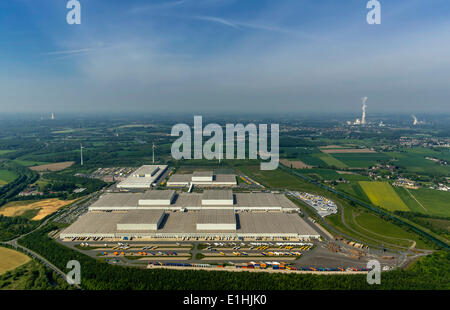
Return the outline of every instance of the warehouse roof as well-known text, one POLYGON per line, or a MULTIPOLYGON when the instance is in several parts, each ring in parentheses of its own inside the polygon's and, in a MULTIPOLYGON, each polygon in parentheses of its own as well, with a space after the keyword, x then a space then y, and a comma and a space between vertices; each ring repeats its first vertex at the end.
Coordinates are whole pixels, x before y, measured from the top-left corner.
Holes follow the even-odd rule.
POLYGON ((154 165, 144 165, 142 166, 133 172, 132 176, 137 177, 141 177, 145 175, 147 175, 151 176, 153 173, 158 172, 158 170, 162 168, 164 166, 154 165))
POLYGON ((213 175, 213 171, 194 171, 193 174, 193 176, 198 177, 212 177, 213 175))
POLYGON ((229 183, 233 182, 236 183, 236 176, 231 174, 217 174, 214 181, 216 183, 221 183, 225 182, 229 183))
POLYGON ((173 190, 149 190, 142 194, 141 195, 139 199, 152 200, 168 200, 172 199, 176 192, 173 190))
POLYGON ((257 213, 254 212, 250 213, 244 212, 246 213, 239 213, 239 218, 240 228, 237 232, 246 233, 264 233, 268 234, 285 233, 296 233, 302 235, 318 235, 318 233, 297 214, 291 214, 279 212, 257 213))
POLYGON ((151 184, 156 181, 163 172, 167 169, 167 165, 144 165, 139 168, 130 175, 124 180, 117 185, 118 188, 146 188, 151 187, 151 184))
POLYGON ((287 198, 284 194, 262 193, 235 193, 236 200, 236 204, 241 207, 267 207, 292 208, 296 208, 296 205, 287 198))
POLYGON ((215 209, 213 210, 203 210, 199 211, 197 221, 197 223, 202 224, 235 224, 236 222, 236 217, 235 213, 233 209, 215 209))
POLYGON ((164 215, 164 211, 162 210, 130 210, 124 214, 123 217, 121 217, 117 223, 120 224, 157 224, 164 215))
POLYGON ((91 205, 91 207, 121 207, 125 208, 130 207, 138 207, 138 201, 142 196, 138 193, 107 193, 101 196, 100 196, 98 200, 91 205))
POLYGON ((180 174, 176 173, 169 178, 168 182, 183 182, 187 183, 191 182, 192 174, 180 174))
POLYGON ((205 200, 232 200, 233 198, 233 194, 232 190, 204 190, 203 193, 202 199, 205 200))
MULTIPOLYGON (((169 208, 202 208, 202 200, 216 200, 220 202, 221 200, 228 201, 233 200, 233 196, 236 198, 233 207, 237 209, 288 209, 297 209, 297 206, 292 202, 283 194, 263 193, 237 193, 233 195, 232 190, 206 190, 202 193, 185 193, 181 192, 177 196, 175 191, 171 190, 152 190, 145 193, 108 193, 103 195, 94 203, 90 206, 90 210, 101 209, 105 210, 109 208, 119 210, 124 210, 132 208, 169 208), (172 204, 161 202, 160 204, 156 201, 154 205, 139 205, 139 200, 171 200, 172 204), (172 196, 176 197, 173 201, 172 196)), ((232 206, 231 204, 226 206, 216 205, 215 208, 228 208, 232 206)), ((213 206, 208 207, 213 209, 213 206)))
MULTIPOLYGON (((320 235, 297 214, 290 214, 279 212, 256 213, 252 212, 245 212, 237 214, 240 224, 235 233, 250 234, 288 234, 311 235, 320 235)), ((142 233, 155 233, 155 230, 125 230, 117 231, 117 223, 128 213, 122 212, 89 212, 83 215, 74 223, 61 233, 66 235, 75 234, 104 234, 127 233, 137 232, 142 233)), ((199 216, 199 212, 177 212, 169 214, 164 224, 158 231, 158 233, 194 233, 199 232, 196 227, 199 216)), ((221 231, 213 231, 220 233, 221 231)))
POLYGON ((174 204, 175 206, 183 208, 190 207, 200 207, 201 205, 202 194, 196 193, 180 193, 177 197, 177 198, 174 204))

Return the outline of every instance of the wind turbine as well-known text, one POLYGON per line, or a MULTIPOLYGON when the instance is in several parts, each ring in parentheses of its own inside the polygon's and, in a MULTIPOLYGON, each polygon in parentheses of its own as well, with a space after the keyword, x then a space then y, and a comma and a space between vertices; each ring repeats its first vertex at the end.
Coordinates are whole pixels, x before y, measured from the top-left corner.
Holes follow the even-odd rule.
POLYGON ((83 165, 83 150, 84 148, 80 142, 80 163, 82 167, 83 165))

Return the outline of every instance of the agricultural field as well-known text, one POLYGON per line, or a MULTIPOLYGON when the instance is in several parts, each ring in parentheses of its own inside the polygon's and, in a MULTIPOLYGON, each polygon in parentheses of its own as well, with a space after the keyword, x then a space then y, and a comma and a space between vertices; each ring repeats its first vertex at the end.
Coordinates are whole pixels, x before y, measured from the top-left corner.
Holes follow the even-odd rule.
POLYGON ((303 169, 299 170, 299 172, 310 177, 321 180, 335 180, 340 178, 343 177, 334 170, 330 169, 323 169, 315 168, 313 169, 303 169))
POLYGON ((275 170, 260 170, 260 166, 241 166, 243 167, 236 168, 244 174, 266 186, 275 189, 279 189, 300 190, 305 191, 316 192, 319 190, 318 187, 303 180, 284 171, 279 169, 275 170))
POLYGON ((320 153, 316 153, 312 154, 302 154, 298 155, 298 157, 301 161, 310 166, 315 167, 319 167, 317 166, 323 167, 327 166, 327 163, 326 163, 322 160, 319 158, 320 153))
POLYGON ((55 212, 59 209, 75 201, 76 200, 68 200, 66 201, 54 198, 37 201, 16 201, 10 202, 0 208, 0 214, 8 217, 21 216, 28 218, 32 220, 40 220, 51 214, 55 212))
POLYGON ((372 153, 376 153, 375 151, 365 148, 357 149, 353 148, 321 148, 321 150, 323 153, 334 154, 341 154, 352 153, 361 154, 372 153))
POLYGON ((427 174, 440 175, 450 175, 450 166, 444 166, 427 159, 424 157, 440 158, 438 159, 449 160, 450 156, 450 151, 435 151, 430 149, 422 148, 412 148, 410 149, 406 149, 401 152, 392 152, 386 153, 394 159, 393 163, 398 166, 404 168, 411 173, 427 174))
POLYGON ((14 152, 16 150, 0 150, 0 156, 8 153, 14 152))
POLYGON ((280 147, 280 156, 288 159, 293 161, 298 160, 311 167, 315 167, 319 166, 323 167, 328 165, 319 158, 321 152, 319 148, 313 147, 280 147))
POLYGON ((411 202, 412 207, 412 211, 425 214, 437 216, 450 217, 450 192, 441 191, 429 189, 421 188, 419 189, 407 189, 412 196, 414 203, 411 202))
POLYGON ((409 211, 409 209, 402 199, 398 196, 396 192, 389 183, 385 182, 380 182, 360 181, 359 183, 362 189, 363 189, 367 196, 374 205, 379 206, 390 211, 409 211))
POLYGON ((14 162, 20 165, 28 167, 42 165, 48 164, 48 162, 44 162, 36 161, 29 160, 15 159, 14 162))
POLYGON ((75 163, 73 161, 69 161, 67 162, 62 162, 50 164, 48 164, 36 166, 31 167, 30 169, 38 172, 42 172, 51 171, 51 172, 60 171, 65 169, 69 167, 75 163))
POLYGON ((343 162, 338 159, 337 158, 325 153, 321 153, 319 154, 315 154, 318 158, 324 162, 329 166, 334 166, 338 168, 347 168, 348 166, 343 162))
POLYGON ((338 190, 348 194, 362 201, 369 203, 371 203, 370 199, 369 199, 364 191, 360 185, 359 182, 353 182, 349 183, 342 183, 337 185, 336 188, 338 190))
POLYGON ((370 179, 366 176, 365 176, 355 173, 345 173, 341 172, 330 169, 312 168, 314 169, 303 169, 299 170, 299 172, 308 176, 313 177, 320 180, 338 180, 340 179, 350 181, 367 181, 370 179))
POLYGON ((303 162, 299 160, 292 160, 284 159, 280 159, 281 164, 282 164, 286 166, 291 168, 298 169, 311 168, 311 166, 307 165, 303 162))
POLYGON ((347 166, 353 168, 367 168, 383 161, 386 161, 390 159, 390 157, 383 153, 341 153, 331 155, 337 160, 343 163, 347 166))
POLYGON ((1 169, 0 172, 0 186, 6 185, 7 184, 13 181, 17 178, 17 174, 13 171, 4 169, 1 169))
POLYGON ((0 247, 0 275, 5 273, 6 272, 14 269, 30 261, 32 259, 31 258, 24 254, 15 250, 3 247, 0 247))

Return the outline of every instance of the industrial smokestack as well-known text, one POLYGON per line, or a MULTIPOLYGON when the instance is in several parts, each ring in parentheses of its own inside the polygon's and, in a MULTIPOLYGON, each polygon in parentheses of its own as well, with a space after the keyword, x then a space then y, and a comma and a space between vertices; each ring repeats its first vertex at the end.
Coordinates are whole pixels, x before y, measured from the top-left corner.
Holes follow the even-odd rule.
POLYGON ((366 110, 367 106, 366 103, 368 99, 368 97, 363 97, 361 98, 362 102, 362 116, 361 123, 363 126, 366 122, 366 110))

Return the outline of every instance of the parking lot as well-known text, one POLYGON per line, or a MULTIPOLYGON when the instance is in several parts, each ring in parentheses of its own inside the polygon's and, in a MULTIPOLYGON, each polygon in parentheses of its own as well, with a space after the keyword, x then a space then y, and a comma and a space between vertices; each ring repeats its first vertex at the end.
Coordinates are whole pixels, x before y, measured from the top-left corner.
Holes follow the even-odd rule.
POLYGON ((342 252, 338 253, 330 251, 325 242, 271 241, 196 241, 188 240, 184 242, 164 241, 111 241, 100 238, 76 238, 75 240, 60 242, 72 248, 97 259, 102 259, 109 263, 144 267, 149 265, 155 266, 156 262, 159 267, 169 264, 173 267, 182 264, 177 267, 192 264, 218 266, 232 266, 239 268, 247 269, 248 265, 270 266, 281 264, 292 270, 353 271, 361 270, 366 267, 369 256, 364 256, 356 258, 342 252))

